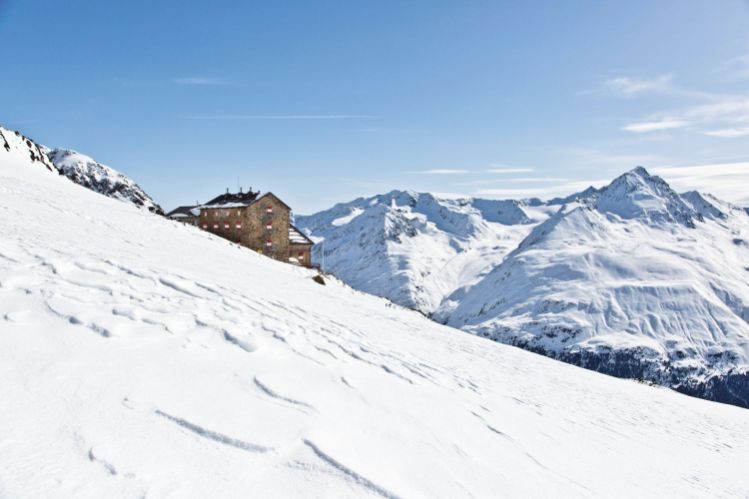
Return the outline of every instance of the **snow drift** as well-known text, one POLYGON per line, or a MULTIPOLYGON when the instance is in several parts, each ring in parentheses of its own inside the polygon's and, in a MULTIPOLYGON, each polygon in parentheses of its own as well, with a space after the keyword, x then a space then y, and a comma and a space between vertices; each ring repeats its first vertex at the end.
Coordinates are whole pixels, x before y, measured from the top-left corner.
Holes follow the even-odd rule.
POLYGON ((672 391, 608 377, 444 327, 380 298, 362 294, 332 279, 323 287, 312 280, 313 272, 273 261, 211 235, 99 195, 71 183, 25 153, 0 150, 0 416, 0 496, 5 497, 313 497, 534 497, 553 495, 584 497, 736 497, 749 495, 749 479, 744 468, 749 456, 749 411, 687 397, 672 391))

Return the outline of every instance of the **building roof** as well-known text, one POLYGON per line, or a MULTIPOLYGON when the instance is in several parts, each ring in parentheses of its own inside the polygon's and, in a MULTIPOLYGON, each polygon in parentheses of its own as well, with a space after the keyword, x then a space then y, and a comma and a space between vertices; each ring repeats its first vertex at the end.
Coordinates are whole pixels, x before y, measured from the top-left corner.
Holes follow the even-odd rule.
POLYGON ((166 217, 171 218, 175 218, 196 217, 200 215, 200 210, 198 206, 180 206, 166 214, 166 217))
POLYGON ((290 211, 292 210, 287 204, 270 191, 262 194, 259 191, 255 192, 251 191, 244 193, 225 193, 200 206, 200 208, 212 209, 229 208, 240 208, 247 207, 255 203, 268 196, 273 196, 276 200, 290 211))
POLYGON ((205 208, 221 208, 244 207, 251 205, 258 199, 259 192, 248 191, 247 193, 230 193, 228 192, 217 197, 201 206, 205 208))
POLYGON ((291 244, 303 244, 314 245, 314 242, 302 232, 297 228, 294 225, 290 224, 289 229, 289 240, 291 244))

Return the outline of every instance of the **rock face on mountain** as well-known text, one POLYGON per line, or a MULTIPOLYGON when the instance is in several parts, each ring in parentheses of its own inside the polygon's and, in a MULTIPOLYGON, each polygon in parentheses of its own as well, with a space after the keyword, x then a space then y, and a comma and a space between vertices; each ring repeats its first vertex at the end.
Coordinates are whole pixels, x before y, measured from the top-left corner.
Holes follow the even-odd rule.
POLYGON ((164 215, 162 208, 131 179, 110 167, 99 163, 87 156, 72 150, 43 148, 54 165, 67 177, 74 182, 98 193, 145 208, 154 213, 164 215))
POLYGON ((325 243, 326 268, 356 288, 375 293, 432 315, 434 319, 461 329, 608 374, 647 380, 707 398, 749 407, 749 219, 745 211, 701 192, 677 193, 663 180, 639 166, 600 189, 591 189, 546 203, 522 201, 443 200, 428 194, 394 192, 341 205, 304 219, 301 224, 325 243), (395 238, 387 239, 385 227, 400 227, 395 238), (492 212, 502 213, 489 221, 492 212))

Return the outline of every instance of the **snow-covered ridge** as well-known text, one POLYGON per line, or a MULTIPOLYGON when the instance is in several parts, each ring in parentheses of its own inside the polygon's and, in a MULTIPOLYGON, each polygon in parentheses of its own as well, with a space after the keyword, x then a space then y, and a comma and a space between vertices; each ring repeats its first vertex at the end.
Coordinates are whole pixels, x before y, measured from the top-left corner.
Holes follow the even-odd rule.
POLYGON ((296 224, 321 244, 315 245, 313 259, 357 289, 388 298, 399 304, 428 313, 436 309, 444 297, 460 286, 473 281, 497 263, 529 232, 533 225, 547 216, 546 207, 532 206, 526 202, 510 200, 489 200, 470 198, 446 198, 431 194, 406 191, 393 191, 386 194, 339 204, 330 209, 311 216, 296 216, 296 224))
POLYGON ((131 179, 114 169, 99 163, 87 156, 71 150, 61 149, 54 149, 41 145, 17 131, 13 131, 0 127, 0 162, 7 162, 16 160, 23 156, 27 157, 31 161, 42 165, 49 170, 62 174, 74 182, 93 191, 146 209, 151 212, 163 215, 163 209, 151 198, 131 179))
POLYGON ((590 372, 441 326, 416 313, 356 291, 331 278, 324 287, 312 280, 313 272, 278 263, 209 234, 82 189, 21 153, 9 159, 0 152, 0 331, 0 496, 32 498, 240 498, 255 490, 267 497, 622 497, 746 497, 749 493, 749 411, 590 372))
POLYGON ((72 150, 62 149, 53 149, 45 148, 45 152, 56 167, 67 177, 74 182, 100 194, 133 204, 158 214, 163 214, 163 209, 130 178, 110 167, 97 162, 90 157, 72 150))
POLYGON ((711 196, 693 192, 677 195, 663 180, 649 175, 644 169, 634 169, 582 202, 569 204, 535 229, 509 256, 478 283, 464 287, 445 300, 434 318, 474 333, 617 376, 640 378, 663 384, 694 395, 749 407, 749 259, 749 218, 741 210, 711 196))
POLYGON ((749 218, 743 210, 706 194, 695 192, 678 194, 663 180, 638 167, 613 180, 609 185, 544 202, 462 200, 449 202, 427 194, 395 193, 352 201, 303 219, 301 225, 324 242, 326 267, 355 288, 371 292, 432 315, 435 319, 470 332, 614 375, 646 379, 704 397, 749 407, 749 218), (393 218, 406 227, 393 239, 373 236, 382 228, 395 226, 393 218), (481 203, 504 210, 494 224, 481 203), (347 224, 332 225, 330 220, 345 220, 349 213, 357 213, 347 224), (422 203, 438 209, 419 208, 422 203))
POLYGON ((50 171, 57 173, 58 169, 54 166, 47 156, 43 147, 39 145, 31 139, 23 135, 19 132, 0 127, 0 161, 19 163, 25 163, 29 162, 38 164, 50 171))

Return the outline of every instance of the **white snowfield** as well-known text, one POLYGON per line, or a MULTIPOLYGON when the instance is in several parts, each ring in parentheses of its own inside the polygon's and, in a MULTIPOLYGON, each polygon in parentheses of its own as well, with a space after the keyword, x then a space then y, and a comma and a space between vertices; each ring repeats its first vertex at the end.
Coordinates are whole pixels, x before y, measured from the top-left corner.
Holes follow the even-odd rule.
POLYGON ((419 315, 331 280, 324 287, 312 281, 313 272, 273 261, 197 229, 158 217, 82 188, 20 155, 0 149, 0 498, 403 497, 749 497, 749 411, 597 374, 435 324, 419 315))

